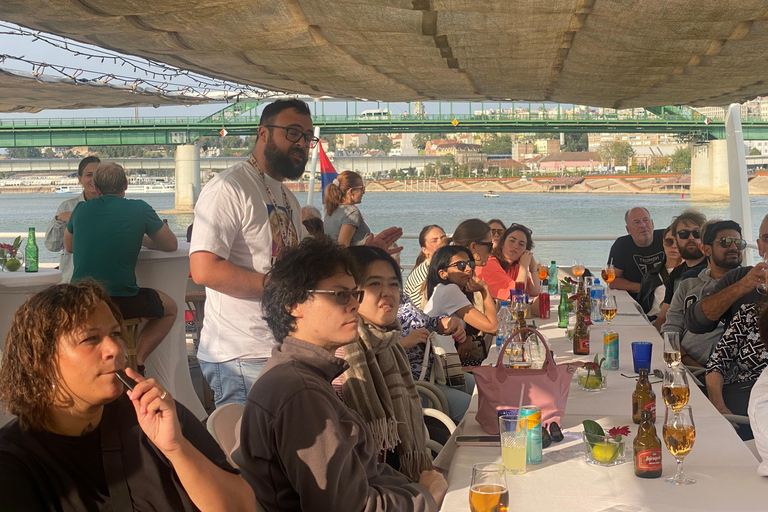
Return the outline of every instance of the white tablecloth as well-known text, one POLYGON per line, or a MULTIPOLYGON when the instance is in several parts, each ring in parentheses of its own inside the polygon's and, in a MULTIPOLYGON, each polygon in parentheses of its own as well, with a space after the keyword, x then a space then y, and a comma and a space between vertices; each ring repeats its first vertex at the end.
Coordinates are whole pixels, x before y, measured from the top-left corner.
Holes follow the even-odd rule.
POLYGON ((145 362, 147 376, 155 378, 173 395, 175 399, 184 405, 202 421, 207 415, 194 389, 190 375, 187 354, 184 316, 186 287, 189 274, 189 243, 179 242, 178 250, 170 253, 145 249, 142 249, 136 268, 137 283, 141 287, 153 288, 162 291, 174 299, 178 308, 178 313, 172 329, 162 343, 152 352, 145 362))
MULTIPOLYGON (((697 480, 697 484, 680 487, 669 485, 663 480, 675 473, 675 461, 663 445, 663 476, 657 479, 642 479, 633 475, 632 445, 637 429, 631 418, 631 395, 636 383, 634 379, 622 377, 620 373, 632 374, 631 341, 653 341, 652 368, 664 369, 662 358, 663 342, 653 327, 637 318, 634 325, 612 325, 620 336, 620 370, 606 372, 608 389, 600 392, 585 392, 572 383, 565 416, 562 423, 566 440, 544 449, 543 463, 529 466, 527 474, 507 477, 510 494, 510 510, 639 512, 644 511, 767 511, 768 479, 756 476, 757 461, 730 426, 692 382, 691 404, 697 431, 696 442, 684 465, 687 475, 697 480), (629 425, 632 433, 626 440, 626 464, 608 468, 592 466, 584 462, 580 422, 585 419, 594 419, 607 428, 629 425)), ((449 491, 441 510, 451 512, 467 512, 472 463, 501 460, 498 447, 456 447, 451 439, 436 460, 436 466, 448 469, 449 491)), ((596 324, 592 329, 590 356, 574 356, 562 330, 556 327, 556 320, 542 321, 541 330, 550 340, 559 362, 570 360, 592 360, 596 353, 602 354, 602 333, 605 324, 596 324)), ((466 416, 454 435, 480 435, 486 434, 474 419, 478 401, 475 394, 466 416)), ((660 438, 664 417, 664 405, 661 396, 661 383, 652 385, 657 396, 657 433, 660 438)), ((636 311, 626 292, 611 292, 617 295, 620 314, 636 311)))

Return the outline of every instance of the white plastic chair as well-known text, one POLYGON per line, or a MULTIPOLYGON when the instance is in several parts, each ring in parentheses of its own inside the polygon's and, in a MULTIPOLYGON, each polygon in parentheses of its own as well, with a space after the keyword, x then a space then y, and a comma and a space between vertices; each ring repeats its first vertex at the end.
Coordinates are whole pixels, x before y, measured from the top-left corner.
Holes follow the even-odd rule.
POLYGON ((450 411, 447 399, 442 391, 436 386, 433 383, 425 381, 413 381, 417 388, 417 392, 425 397, 428 401, 429 406, 441 412, 448 414, 450 411))
POLYGON ((209 432, 221 447, 225 454, 229 463, 238 468, 237 464, 232 460, 231 455, 240 445, 240 421, 243 415, 244 407, 239 404, 230 403, 222 406, 214 410, 209 416, 206 427, 209 432))
MULTIPOLYGON (((456 427, 455 423, 444 413, 438 410, 430 408, 423 408, 422 412, 424 416, 428 416, 437 419, 443 423, 452 435, 456 427)), ((428 428, 424 426, 426 442, 426 446, 430 451, 430 456, 432 452, 438 455, 444 446, 437 441, 430 438, 428 428)))

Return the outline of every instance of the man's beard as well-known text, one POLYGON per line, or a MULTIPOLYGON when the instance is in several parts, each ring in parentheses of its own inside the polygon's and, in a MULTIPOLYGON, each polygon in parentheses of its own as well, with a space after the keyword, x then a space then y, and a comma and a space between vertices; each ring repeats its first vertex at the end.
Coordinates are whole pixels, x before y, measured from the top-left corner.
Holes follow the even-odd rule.
POLYGON ((703 254, 699 248, 698 244, 690 248, 687 244, 684 246, 678 246, 678 252, 684 260, 691 260, 703 258, 703 254))
POLYGON ((713 262, 717 267, 725 269, 732 269, 736 268, 740 266, 743 258, 743 254, 739 256, 738 261, 730 261, 726 260, 727 253, 722 259, 716 257, 713 253, 713 262))
POLYGON ((272 133, 266 142, 264 152, 264 156, 266 161, 274 172, 278 173, 288 180, 294 180, 300 178, 304 171, 308 158, 304 151, 297 148, 291 149, 287 152, 280 151, 272 138, 272 133), (302 158, 300 163, 296 163, 290 153, 294 151, 300 152, 302 158))

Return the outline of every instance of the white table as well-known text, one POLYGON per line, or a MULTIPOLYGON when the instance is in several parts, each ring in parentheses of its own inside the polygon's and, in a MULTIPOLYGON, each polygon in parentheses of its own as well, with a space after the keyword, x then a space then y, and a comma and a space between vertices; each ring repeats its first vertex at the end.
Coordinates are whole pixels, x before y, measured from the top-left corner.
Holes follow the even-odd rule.
MULTIPOLYGON (((56 269, 40 268, 36 273, 28 273, 21 270, 14 272, 8 272, 0 271, 0 356, 2 354, 6 337, 11 325, 13 314, 30 296, 52 285, 57 284, 61 281, 61 272, 56 269)), ((14 417, 0 413, 0 427, 10 421, 14 417)))
MULTIPOLYGON (((625 292, 610 292, 617 295, 619 313, 635 313, 623 322, 613 322, 612 327, 620 334, 620 370, 606 372, 608 389, 600 392, 585 392, 572 385, 562 425, 566 439, 545 449, 542 464, 529 465, 527 474, 507 477, 510 494, 510 510, 605 511, 617 512, 666 511, 763 511, 767 509, 768 479, 756 475, 758 462, 730 425, 715 409, 693 382, 690 401, 697 430, 696 442, 684 465, 687 475, 698 480, 694 485, 679 487, 668 484, 663 480, 675 473, 675 461, 663 445, 663 476, 657 479, 635 478, 631 458, 631 445, 638 429, 631 419, 631 395, 637 382, 619 375, 632 373, 631 341, 653 341, 652 368, 664 369, 662 341, 656 330, 637 314, 633 302, 625 292), (626 440, 628 463, 610 468, 591 466, 584 461, 581 437, 583 419, 594 419, 604 427, 629 425, 632 433, 626 440)), ((448 469, 449 490, 441 511, 467 511, 472 463, 500 460, 500 448, 456 446, 451 438, 435 462, 438 467, 448 469)), ((537 325, 550 340, 558 362, 593 359, 595 353, 602 354, 602 334, 605 323, 592 327, 591 356, 574 356, 563 330, 556 327, 556 319, 537 321, 537 325)), ((486 435, 474 418, 477 408, 476 393, 467 414, 454 435, 486 435)), ((657 398, 657 433, 660 437, 665 413, 659 383, 653 385, 657 398)))
POLYGON ((145 361, 146 375, 155 378, 173 395, 175 399, 184 405, 202 421, 208 416, 194 389, 189 370, 187 354, 184 316, 186 287, 189 274, 189 243, 179 241, 178 250, 173 252, 163 252, 142 248, 136 268, 137 284, 141 287, 154 288, 170 296, 177 303, 178 313, 172 329, 166 337, 145 361))

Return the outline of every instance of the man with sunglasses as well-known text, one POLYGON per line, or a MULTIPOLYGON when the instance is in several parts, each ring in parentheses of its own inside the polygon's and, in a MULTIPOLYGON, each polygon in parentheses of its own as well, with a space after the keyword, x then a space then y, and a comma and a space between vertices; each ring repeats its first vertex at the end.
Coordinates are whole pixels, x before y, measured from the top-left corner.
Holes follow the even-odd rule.
POLYGON ((647 209, 640 207, 636 207, 627 211, 625 215, 626 230, 628 234, 617 239, 611 247, 609 258, 616 270, 616 278, 610 284, 610 288, 628 291, 633 299, 637 300, 641 282, 644 275, 656 265, 664 260, 663 237, 664 230, 654 230, 654 224, 647 209))
MULTIPOLYGON (((250 159, 224 170, 205 185, 195 206, 195 222, 190 249, 190 268, 194 282, 206 286, 206 316, 198 350, 198 356, 203 374, 213 390, 217 407, 227 403, 244 403, 249 389, 262 370, 270 355, 274 341, 260 310, 265 274, 286 249, 299 243, 308 234, 303 224, 299 202, 282 181, 299 179, 303 174, 310 150, 318 143, 308 105, 296 98, 274 101, 266 106, 261 115, 257 141, 250 159)), ((372 243, 387 249, 403 232, 395 228, 381 232, 372 243)))
POLYGON ((233 455, 244 477, 253 488, 256 496, 267 511, 350 510, 383 511, 438 511, 447 489, 447 481, 435 470, 422 472, 416 484, 387 464, 378 463, 379 446, 362 417, 339 399, 330 382, 348 369, 348 364, 334 355, 337 348, 354 342, 358 337, 358 309, 362 298, 356 286, 357 265, 348 252, 327 238, 308 238, 277 262, 269 273, 263 296, 263 313, 277 343, 269 361, 248 395, 241 424, 240 449, 233 455))
MULTIPOLYGON (((665 295, 660 307, 660 311, 654 325, 659 330, 666 320, 666 315, 678 286, 684 275, 689 271, 696 276, 707 267, 707 261, 699 245, 701 227, 706 221, 706 217, 700 212, 688 209, 674 219, 671 226, 672 241, 677 247, 678 252, 684 261, 672 270, 669 276, 665 291, 665 295)), ((665 238, 664 243, 669 243, 665 238)))
MULTIPOLYGON (((765 282, 768 265, 760 261, 753 267, 747 266, 736 268, 726 273, 709 295, 687 310, 685 316, 685 327, 693 333, 705 333, 714 330, 722 319, 727 328, 731 320, 743 304, 751 304, 760 301, 763 296, 756 289, 758 285, 765 282)), ((761 221, 757 243, 760 256, 764 257, 768 252, 768 214, 761 221)), ((721 236, 717 243, 727 243, 721 236)), ((747 241, 735 242, 745 245, 747 241)))
POLYGON ((684 316, 686 311, 711 292, 726 273, 740 265, 743 253, 733 242, 725 247, 719 241, 723 239, 740 239, 740 226, 732 221, 715 221, 704 225, 705 231, 713 234, 705 238, 714 242, 701 245, 705 256, 704 261, 709 263, 696 276, 681 280, 668 308, 665 322, 661 328, 661 332, 677 332, 681 341, 682 362, 688 366, 704 366, 707 362, 714 346, 723 334, 724 328, 721 324, 710 332, 699 334, 690 332, 685 329, 684 316))

